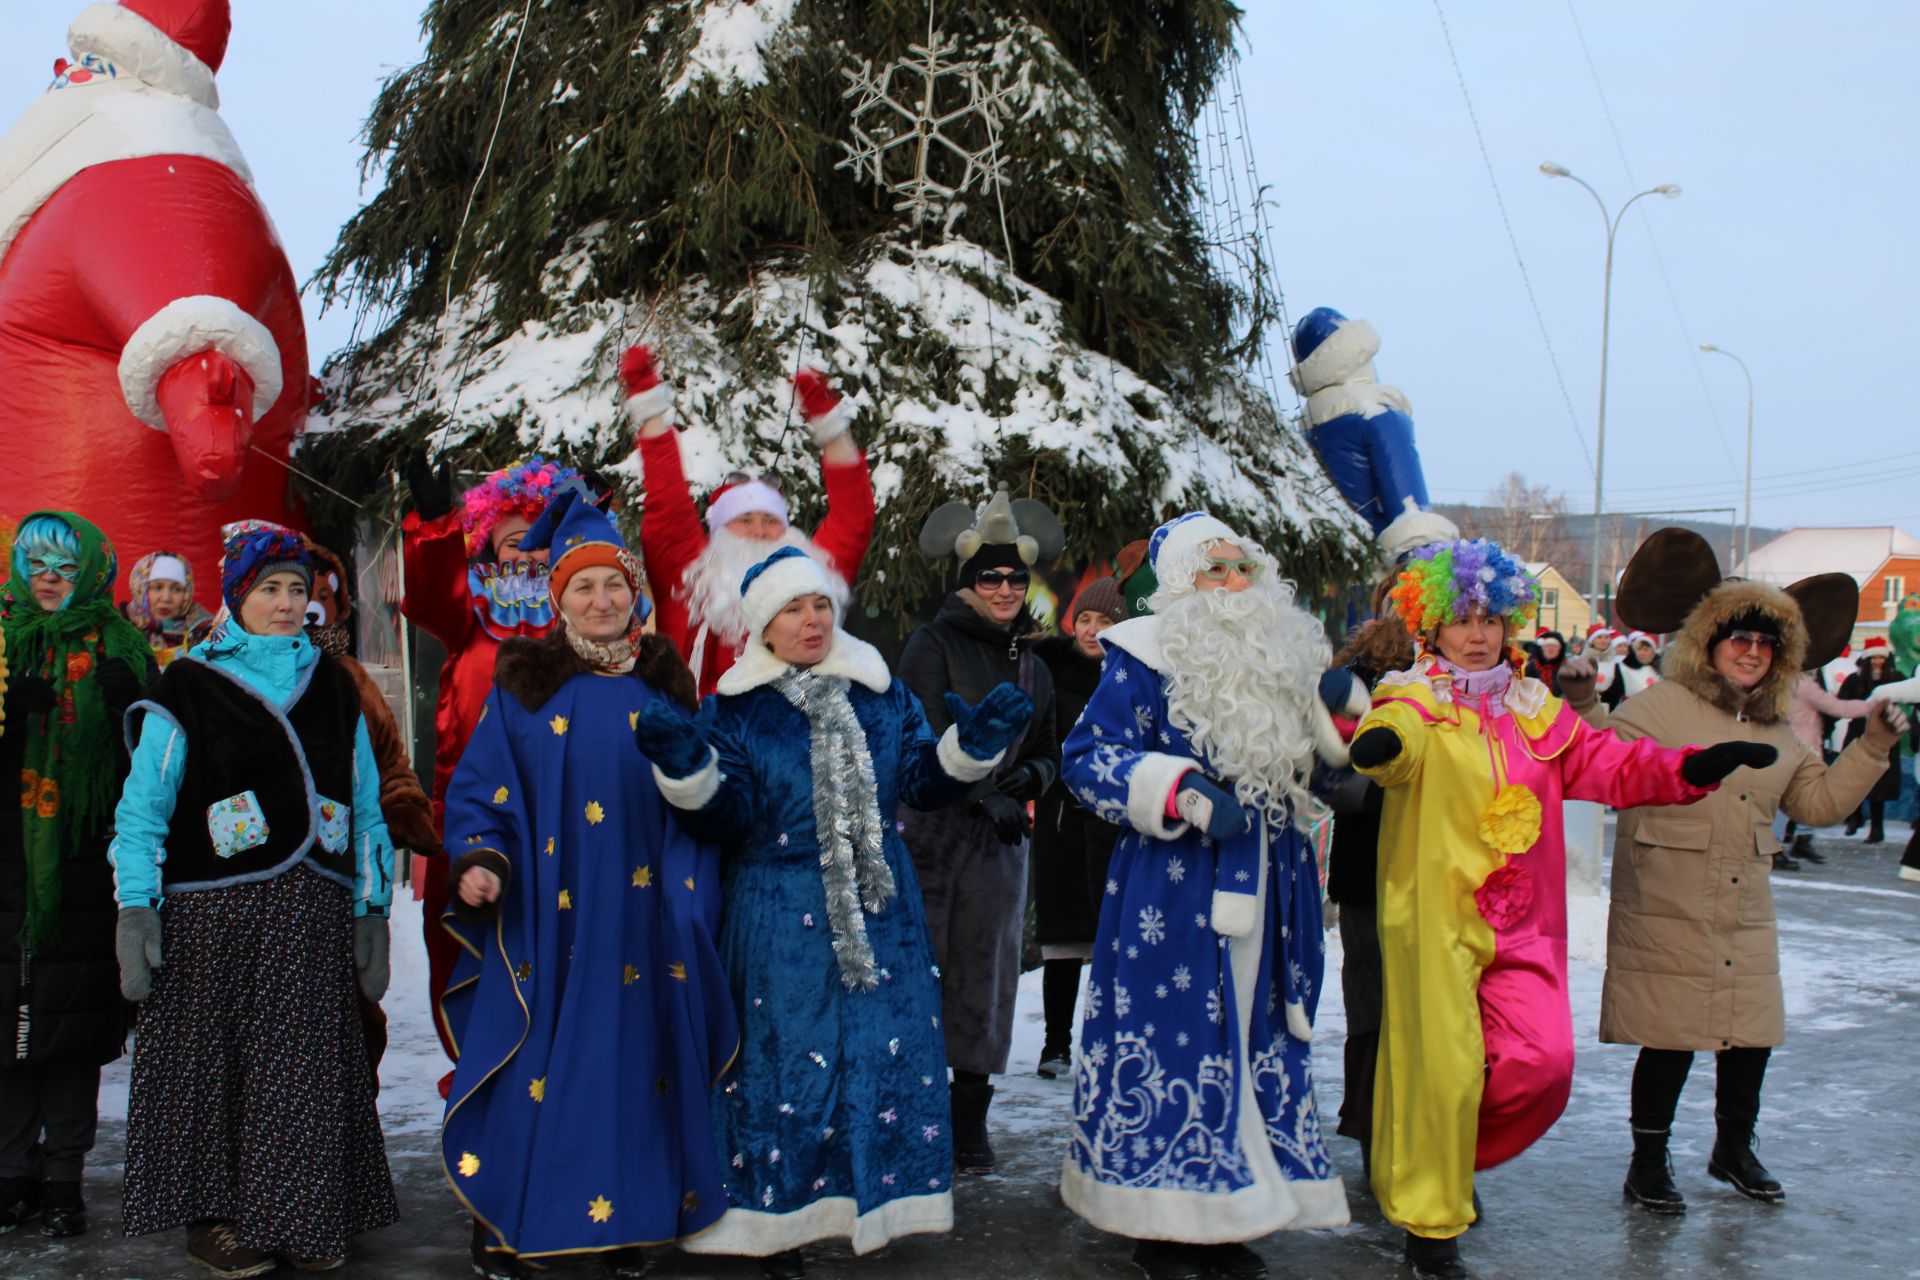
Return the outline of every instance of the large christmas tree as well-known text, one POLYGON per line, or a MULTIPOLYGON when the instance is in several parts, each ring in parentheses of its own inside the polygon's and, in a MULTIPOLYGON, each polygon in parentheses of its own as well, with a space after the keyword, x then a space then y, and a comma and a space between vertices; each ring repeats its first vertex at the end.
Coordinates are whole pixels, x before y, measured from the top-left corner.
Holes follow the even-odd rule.
POLYGON ((1234 284, 1213 268, 1201 226, 1194 124, 1231 51, 1237 8, 1223 0, 757 0, 431 0, 425 59, 386 84, 368 120, 368 164, 385 186, 346 226, 320 280, 326 301, 356 307, 367 337, 330 363, 328 421, 305 446, 311 467, 355 493, 419 439, 477 469, 529 451, 552 453, 638 479, 613 370, 626 344, 652 341, 677 385, 689 472, 698 486, 739 467, 779 474, 804 510, 817 499, 817 469, 791 403, 790 376, 801 361, 830 369, 849 393, 881 503, 881 525, 861 588, 867 603, 894 614, 923 599, 936 570, 912 548, 924 514, 950 497, 983 498, 996 481, 1055 505, 1076 558, 1107 556, 1175 510, 1206 507, 1259 535, 1310 594, 1352 577, 1365 554, 1357 525, 1251 369, 1276 312, 1270 292, 1234 284))

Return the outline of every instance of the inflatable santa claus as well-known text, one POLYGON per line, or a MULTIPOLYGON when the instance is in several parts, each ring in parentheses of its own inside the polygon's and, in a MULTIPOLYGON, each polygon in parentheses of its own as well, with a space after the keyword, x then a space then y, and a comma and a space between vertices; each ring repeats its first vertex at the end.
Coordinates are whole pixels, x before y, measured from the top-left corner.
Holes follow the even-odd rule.
POLYGON ((46 508, 79 510, 102 526, 127 561, 164 546, 205 567, 218 562, 220 524, 243 516, 299 525, 282 462, 307 410, 309 378, 298 286, 241 152, 219 114, 215 79, 231 31, 228 0, 129 0, 85 8, 68 31, 72 58, 55 62, 53 86, 0 139, 0 516, 46 508))

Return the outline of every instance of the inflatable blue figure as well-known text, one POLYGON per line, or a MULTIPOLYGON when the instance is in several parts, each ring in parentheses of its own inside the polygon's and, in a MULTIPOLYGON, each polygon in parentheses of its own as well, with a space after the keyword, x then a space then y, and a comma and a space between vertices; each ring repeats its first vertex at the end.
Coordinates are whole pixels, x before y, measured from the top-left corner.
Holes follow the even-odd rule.
POLYGON ((1369 322, 1349 319, 1333 308, 1319 307, 1306 314, 1294 328, 1292 382, 1307 399, 1307 438, 1324 469, 1350 506, 1369 523, 1389 562, 1419 546, 1457 537, 1457 529, 1444 517, 1431 511, 1407 400, 1399 389, 1378 383, 1371 361, 1381 344, 1369 322))

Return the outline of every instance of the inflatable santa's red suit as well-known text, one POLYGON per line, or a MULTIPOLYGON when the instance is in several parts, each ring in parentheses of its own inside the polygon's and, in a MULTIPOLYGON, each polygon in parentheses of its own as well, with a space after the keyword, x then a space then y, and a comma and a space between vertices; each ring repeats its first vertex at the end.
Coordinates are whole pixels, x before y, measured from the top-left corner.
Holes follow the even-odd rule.
POLYGON ((125 557, 160 546, 175 549, 198 565, 218 562, 220 524, 243 516, 299 525, 282 460, 309 407, 308 363, 297 283, 238 146, 219 115, 215 80, 231 30, 228 0, 129 0, 86 7, 68 31, 73 61, 56 61, 53 85, 0 139, 0 515, 51 507, 92 511, 125 557))

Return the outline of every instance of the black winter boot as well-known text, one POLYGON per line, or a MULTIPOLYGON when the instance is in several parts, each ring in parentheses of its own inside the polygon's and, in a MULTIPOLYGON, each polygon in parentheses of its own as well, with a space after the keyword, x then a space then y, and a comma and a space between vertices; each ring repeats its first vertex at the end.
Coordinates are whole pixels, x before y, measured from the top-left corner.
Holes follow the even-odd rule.
POLYGON ((1193 1246, 1194 1255, 1209 1275, 1224 1280, 1267 1280, 1269 1273, 1266 1263, 1245 1244, 1231 1243, 1193 1246))
POLYGON ((1685 1201, 1672 1176, 1672 1166, 1668 1148, 1670 1130, 1647 1130, 1633 1129, 1634 1152, 1623 1187, 1623 1196, 1654 1213, 1676 1215, 1685 1213, 1685 1201))
POLYGON ((1798 871, 1803 869, 1803 864, 1788 852, 1783 850, 1772 853, 1771 870, 1776 871, 1798 871))
POLYGON ((993 1172, 996 1164, 996 1158, 988 1136, 986 1117, 995 1090, 990 1083, 955 1080, 951 1084, 952 1137, 956 1170, 962 1173, 981 1174, 993 1172))
POLYGON ((1131 1261, 1150 1280, 1207 1280, 1209 1273, 1201 1258, 1200 1251, 1194 1246, 1177 1242, 1137 1241, 1131 1261))
POLYGON ((1730 1184, 1744 1196, 1766 1204, 1784 1201, 1784 1189, 1759 1160, 1752 1149, 1752 1131, 1723 1127, 1718 1131, 1707 1169, 1710 1176, 1730 1184))
POLYGON ((40 1212, 44 1191, 40 1180, 29 1177, 0 1178, 0 1234, 11 1233, 40 1212))
POLYGON ((1810 833, 1802 832, 1796 835, 1789 850, 1791 855, 1810 863, 1823 864, 1827 861, 1825 857, 1816 850, 1810 833))
POLYGON ((1470 1274, 1461 1258, 1457 1236, 1444 1239, 1423 1237, 1407 1232, 1403 1256, 1419 1280, 1469 1280, 1470 1274))
POLYGON ((801 1250, 795 1249, 759 1259, 762 1275, 769 1280, 804 1280, 806 1273, 804 1255, 801 1250))
POLYGON ((89 1228, 80 1183, 77 1179, 69 1181, 46 1181, 42 1211, 42 1235, 52 1238, 67 1238, 82 1234, 89 1228))

